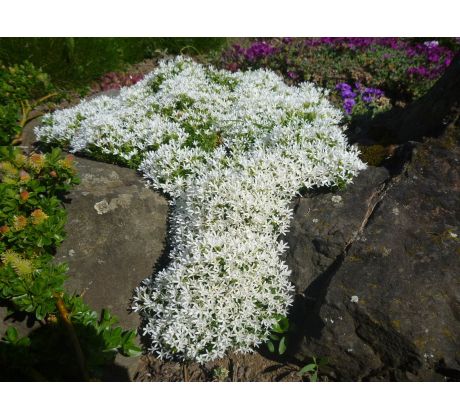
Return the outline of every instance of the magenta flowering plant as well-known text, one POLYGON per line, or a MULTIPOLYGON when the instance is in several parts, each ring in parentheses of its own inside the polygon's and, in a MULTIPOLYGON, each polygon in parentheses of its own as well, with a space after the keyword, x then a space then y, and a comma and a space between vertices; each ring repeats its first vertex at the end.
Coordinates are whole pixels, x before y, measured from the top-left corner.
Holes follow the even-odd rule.
POLYGON ((245 45, 234 45, 223 52, 218 62, 219 66, 231 71, 264 68, 268 68, 283 76, 287 84, 295 84, 305 81, 310 81, 329 89, 332 94, 332 100, 343 105, 346 114, 353 115, 370 110, 374 113, 395 105, 404 105, 423 95, 444 72, 455 54, 460 49, 460 45, 455 39, 430 39, 341 37, 334 38, 277 38, 257 39, 245 45), (357 89, 336 89, 336 86, 345 83, 353 87, 357 82, 386 93, 369 90, 356 98, 353 94, 357 89))

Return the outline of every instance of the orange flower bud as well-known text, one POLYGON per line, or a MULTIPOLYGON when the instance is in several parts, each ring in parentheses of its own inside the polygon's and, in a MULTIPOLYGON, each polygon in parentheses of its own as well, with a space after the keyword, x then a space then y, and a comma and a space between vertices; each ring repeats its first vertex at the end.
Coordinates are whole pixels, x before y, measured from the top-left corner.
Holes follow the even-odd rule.
POLYGON ((25 216, 21 215, 19 216, 14 216, 13 221, 13 228, 17 231, 19 231, 23 229, 27 226, 27 219, 25 216))
POLYGON ((36 209, 31 213, 32 223, 35 225, 41 224, 43 222, 49 217, 44 211, 40 209, 36 209))
POLYGON ((50 176, 54 178, 58 176, 57 175, 56 170, 55 172, 54 170, 50 172, 50 176))
POLYGON ((8 232, 9 232, 10 229, 9 228, 7 225, 2 225, 4 226, 0 226, 0 234, 4 234, 8 232))
POLYGON ((65 159, 62 159, 58 161, 58 163, 62 168, 69 169, 73 169, 73 165, 74 157, 73 155, 66 155, 65 159))
POLYGON ((46 322, 49 324, 56 324, 58 321, 58 317, 57 319, 56 315, 52 314, 48 314, 46 318, 46 322))
POLYGON ((24 170, 21 170, 19 174, 20 178, 20 181, 25 182, 29 181, 31 177, 30 177, 29 173, 24 170))
POLYGON ((29 196, 29 192, 27 191, 22 191, 20 194, 20 196, 21 200, 26 201, 28 200, 29 196))
POLYGON ((41 154, 33 153, 29 158, 29 164, 35 172, 39 173, 45 164, 45 158, 43 154, 41 154))

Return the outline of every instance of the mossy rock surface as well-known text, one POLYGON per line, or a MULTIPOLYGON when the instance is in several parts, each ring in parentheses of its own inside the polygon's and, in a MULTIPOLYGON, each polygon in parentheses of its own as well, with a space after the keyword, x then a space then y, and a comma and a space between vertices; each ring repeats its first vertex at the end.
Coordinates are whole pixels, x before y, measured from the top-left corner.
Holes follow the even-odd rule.
POLYGON ((385 146, 379 144, 367 146, 365 145, 360 145, 359 148, 361 152, 360 158, 369 165, 374 166, 381 166, 382 162, 389 156, 388 150, 385 146))

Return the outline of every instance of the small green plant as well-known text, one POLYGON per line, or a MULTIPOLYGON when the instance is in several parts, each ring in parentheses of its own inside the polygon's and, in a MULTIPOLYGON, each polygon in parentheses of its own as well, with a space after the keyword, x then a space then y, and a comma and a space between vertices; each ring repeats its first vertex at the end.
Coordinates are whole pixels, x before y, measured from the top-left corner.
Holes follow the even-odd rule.
POLYGON ((306 365, 302 368, 299 370, 298 375, 302 377, 306 375, 307 375, 311 383, 312 382, 317 382, 320 368, 326 366, 327 364, 327 359, 325 358, 320 358, 312 357, 313 362, 306 365))
POLYGON ((212 372, 212 375, 215 381, 222 382, 226 381, 228 379, 229 373, 228 369, 224 368, 226 367, 219 366, 215 368, 214 368, 212 372))
POLYGON ((287 348, 287 334, 290 329, 289 319, 285 316, 278 315, 276 321, 272 328, 272 331, 269 337, 269 341, 267 341, 267 345, 268 349, 271 353, 276 353, 280 355, 284 354, 287 348))

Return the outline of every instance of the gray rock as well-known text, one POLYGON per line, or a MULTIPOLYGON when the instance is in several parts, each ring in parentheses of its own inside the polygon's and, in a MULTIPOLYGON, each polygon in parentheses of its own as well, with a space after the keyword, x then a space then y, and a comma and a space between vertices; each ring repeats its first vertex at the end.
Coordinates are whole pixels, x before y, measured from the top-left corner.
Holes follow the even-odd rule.
MULTIPOLYGON (((65 205, 69 216, 66 225, 66 238, 58 250, 56 256, 56 262, 66 262, 69 266, 69 278, 65 286, 66 290, 71 293, 83 294, 85 302, 98 312, 103 308, 109 309, 113 315, 117 316, 123 328, 139 328, 140 320, 138 315, 129 311, 133 291, 143 279, 151 275, 156 262, 160 257, 164 248, 166 234, 168 207, 167 201, 157 193, 145 187, 142 180, 133 170, 81 158, 76 158, 76 166, 82 182, 72 190, 65 205)), ((136 358, 115 361, 129 370, 131 375, 135 372, 136 358)))
POLYGON ((94 98, 102 96, 106 96, 111 98, 115 98, 120 95, 120 90, 118 89, 108 89, 110 90, 102 91, 98 92, 93 94, 86 99, 89 100, 90 100, 94 98))
MULTIPOLYGON (((312 356, 324 356, 328 358, 332 376, 339 380, 439 380, 460 378, 460 265, 459 261, 460 179, 459 167, 460 151, 457 133, 455 138, 445 138, 418 146, 410 163, 401 175, 392 180, 380 194, 378 205, 373 208, 364 204, 373 194, 370 181, 363 181, 369 190, 359 189, 360 178, 342 196, 342 210, 326 195, 304 199, 305 205, 297 209, 291 240, 295 246, 287 260, 294 272, 293 279, 299 292, 293 314, 299 329, 298 341, 291 347, 291 353, 300 361, 312 356), (327 222, 333 226, 316 231, 311 219, 328 217, 327 222), (307 208, 319 209, 314 213, 305 214, 307 208)), ((369 171, 361 176, 369 177, 369 171)))
POLYGON ((40 117, 35 118, 25 125, 21 135, 21 141, 20 146, 24 151, 26 153, 31 153, 36 145, 36 137, 34 131, 35 128, 39 126, 42 120, 42 116, 38 116, 40 117))
POLYGON ((151 274, 156 261, 160 256, 164 247, 168 206, 167 201, 157 193, 145 187, 141 178, 132 170, 81 158, 75 158, 76 165, 81 181, 67 196, 69 202, 65 205, 68 213, 68 220, 66 224, 66 238, 57 251, 56 261, 69 263, 69 279, 66 284, 67 292, 84 293, 85 301, 95 309, 108 308, 118 317, 126 328, 138 327, 138 319, 125 311, 129 304, 133 289, 139 285, 140 281, 151 274))

